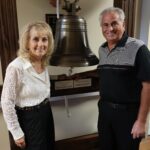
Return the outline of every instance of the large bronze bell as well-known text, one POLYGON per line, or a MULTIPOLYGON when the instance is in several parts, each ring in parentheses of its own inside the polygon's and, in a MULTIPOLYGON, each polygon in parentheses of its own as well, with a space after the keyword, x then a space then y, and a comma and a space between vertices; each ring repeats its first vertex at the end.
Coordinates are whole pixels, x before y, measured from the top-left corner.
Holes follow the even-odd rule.
POLYGON ((81 17, 76 15, 76 13, 80 8, 76 3, 78 2, 76 1, 70 4, 70 2, 66 0, 65 2, 65 6, 63 7, 68 13, 68 14, 61 17, 57 20, 56 30, 55 39, 55 43, 54 52, 52 55, 50 62, 51 65, 58 66, 71 67, 75 67, 90 66, 98 64, 98 58, 92 52, 89 47, 89 45, 87 37, 87 32, 86 21, 81 17))

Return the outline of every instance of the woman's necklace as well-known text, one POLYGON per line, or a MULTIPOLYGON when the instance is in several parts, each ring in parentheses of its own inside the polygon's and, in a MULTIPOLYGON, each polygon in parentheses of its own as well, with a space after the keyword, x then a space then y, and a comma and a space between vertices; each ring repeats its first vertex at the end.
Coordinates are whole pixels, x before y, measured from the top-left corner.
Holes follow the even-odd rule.
POLYGON ((32 65, 35 70, 38 74, 41 74, 44 70, 44 68, 41 63, 32 63, 32 65))

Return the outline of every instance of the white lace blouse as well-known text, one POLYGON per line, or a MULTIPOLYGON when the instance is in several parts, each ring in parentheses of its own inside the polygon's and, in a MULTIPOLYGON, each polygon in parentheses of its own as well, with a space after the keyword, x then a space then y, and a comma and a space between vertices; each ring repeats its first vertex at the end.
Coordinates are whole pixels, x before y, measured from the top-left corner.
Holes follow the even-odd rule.
POLYGON ((2 93, 1 100, 2 109, 5 121, 7 125, 8 130, 12 133, 13 137, 15 140, 20 138, 25 135, 24 134, 19 124, 15 109, 15 105, 20 106, 18 107, 32 106, 36 105, 42 102, 45 98, 50 97, 50 85, 49 76, 47 67, 43 73, 39 74, 36 72, 29 61, 23 58, 18 57, 13 61, 10 63, 6 70, 5 80, 4 81, 2 93))

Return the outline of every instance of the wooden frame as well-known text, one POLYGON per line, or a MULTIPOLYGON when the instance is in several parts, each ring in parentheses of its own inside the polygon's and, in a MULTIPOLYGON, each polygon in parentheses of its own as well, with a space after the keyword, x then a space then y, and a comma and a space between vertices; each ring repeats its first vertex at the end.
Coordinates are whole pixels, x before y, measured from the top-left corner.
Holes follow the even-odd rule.
MULTIPOLYGON (((55 14, 45 14, 45 18, 47 23, 51 26, 54 37, 55 37, 56 27, 57 19, 57 15, 55 14)), ((60 14, 60 17, 64 15, 60 14)))
POLYGON ((55 79, 51 80, 51 95, 52 97, 68 95, 78 94, 82 94, 86 93, 95 92, 99 91, 99 77, 97 73, 97 72, 96 68, 95 70, 86 71, 86 72, 77 73, 71 76, 61 75, 57 76, 57 79, 55 79), (56 89, 56 84, 60 82, 61 82, 65 83, 61 86, 63 86, 63 88, 56 89), (65 89, 64 87, 66 82, 67 83, 70 82, 74 85, 70 87, 65 89))

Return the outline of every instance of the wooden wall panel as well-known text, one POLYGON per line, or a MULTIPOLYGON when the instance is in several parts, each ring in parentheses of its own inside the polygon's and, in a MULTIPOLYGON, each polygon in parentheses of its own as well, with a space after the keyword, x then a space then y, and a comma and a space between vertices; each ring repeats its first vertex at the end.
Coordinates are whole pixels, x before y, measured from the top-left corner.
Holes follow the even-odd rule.
POLYGON ((126 31, 129 36, 134 37, 135 35, 136 18, 136 17, 135 13, 136 15, 136 12, 137 0, 114 0, 114 6, 117 7, 122 8, 124 10, 126 18, 125 17, 125 21, 126 31))

